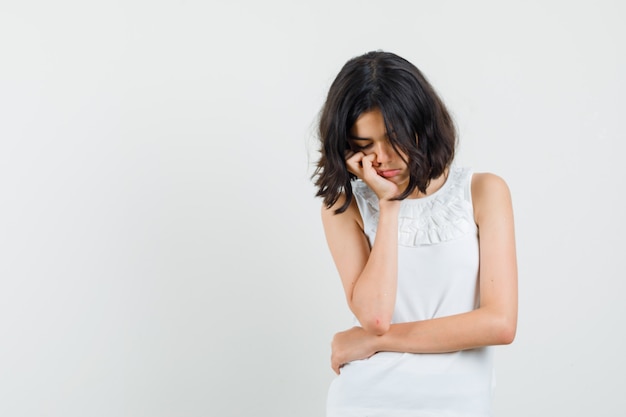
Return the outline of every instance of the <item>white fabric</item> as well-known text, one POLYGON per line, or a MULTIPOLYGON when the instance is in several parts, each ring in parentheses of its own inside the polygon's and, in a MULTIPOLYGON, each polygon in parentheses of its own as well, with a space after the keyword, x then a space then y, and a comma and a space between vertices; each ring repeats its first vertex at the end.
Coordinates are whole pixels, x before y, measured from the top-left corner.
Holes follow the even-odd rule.
MULTIPOLYGON (((398 291, 392 323, 426 320, 471 311, 478 306, 478 274, 479 254, 477 228, 474 221, 470 187, 472 174, 469 169, 453 166, 445 183, 439 190, 423 198, 402 200, 399 216, 398 291)), ((494 381, 491 348, 487 347, 444 354, 420 354, 381 352, 368 359, 355 361, 345 365, 330 386, 327 403, 327 417, 418 417, 445 416, 482 417, 491 416, 491 404, 494 381)), ((365 231, 371 245, 374 241, 378 220, 378 198, 361 180, 353 182, 354 195, 363 218, 365 231)))

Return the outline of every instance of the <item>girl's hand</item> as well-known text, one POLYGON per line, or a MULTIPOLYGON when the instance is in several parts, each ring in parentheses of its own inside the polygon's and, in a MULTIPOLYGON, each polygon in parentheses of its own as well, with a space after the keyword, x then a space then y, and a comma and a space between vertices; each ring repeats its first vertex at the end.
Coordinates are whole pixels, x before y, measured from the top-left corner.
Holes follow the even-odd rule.
POLYGON ((346 164, 348 171, 355 175, 366 183, 376 194, 380 201, 391 199, 399 194, 399 189, 397 185, 391 181, 380 176, 373 166, 377 154, 372 153, 367 155, 362 152, 355 152, 349 151, 346 155, 346 164))
POLYGON ((340 369, 343 365, 355 360, 370 358, 376 352, 373 347, 376 336, 366 331, 360 327, 356 326, 348 330, 335 334, 331 346, 332 353, 331 356, 331 366, 335 373, 340 374, 340 369))

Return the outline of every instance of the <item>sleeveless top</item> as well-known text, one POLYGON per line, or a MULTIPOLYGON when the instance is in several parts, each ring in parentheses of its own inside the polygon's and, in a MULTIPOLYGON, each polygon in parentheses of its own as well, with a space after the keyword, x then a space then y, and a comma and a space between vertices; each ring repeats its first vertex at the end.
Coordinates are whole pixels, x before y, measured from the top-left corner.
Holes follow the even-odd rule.
MULTIPOLYGON (((471 196, 471 170, 452 165, 446 181, 439 190, 422 198, 402 200, 400 209, 398 227, 398 274, 396 303, 392 323, 420 321, 467 312, 478 307, 479 297, 478 275, 479 259, 478 231, 474 220, 471 196)), ((491 347, 484 347, 448 353, 426 354, 380 352, 367 359, 354 361, 343 366, 340 374, 331 382, 327 403, 327 417, 418 417, 445 416, 482 417, 491 416, 491 405, 494 382, 491 347)), ((364 229, 371 246, 376 235, 379 211, 377 196, 363 181, 357 180, 352 183, 355 198, 364 223, 364 229)))

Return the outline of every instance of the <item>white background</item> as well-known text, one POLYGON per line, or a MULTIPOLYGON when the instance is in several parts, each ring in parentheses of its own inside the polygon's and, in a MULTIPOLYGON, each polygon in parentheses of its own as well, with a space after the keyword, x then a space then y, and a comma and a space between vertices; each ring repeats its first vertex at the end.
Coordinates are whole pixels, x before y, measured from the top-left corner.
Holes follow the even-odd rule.
POLYGON ((315 121, 330 83, 347 59, 380 48, 404 56, 423 70, 450 108, 460 131, 459 164, 502 175, 512 190, 516 219, 520 281, 520 318, 515 344, 497 348, 498 387, 495 406, 498 416, 617 416, 626 408, 624 237, 626 232, 623 163, 626 98, 626 8, 621 1, 307 1, 11 1, 0 2, 0 416, 324 416, 326 390, 333 376, 329 363, 331 336, 351 324, 339 281, 325 243, 310 177, 316 157, 315 121))

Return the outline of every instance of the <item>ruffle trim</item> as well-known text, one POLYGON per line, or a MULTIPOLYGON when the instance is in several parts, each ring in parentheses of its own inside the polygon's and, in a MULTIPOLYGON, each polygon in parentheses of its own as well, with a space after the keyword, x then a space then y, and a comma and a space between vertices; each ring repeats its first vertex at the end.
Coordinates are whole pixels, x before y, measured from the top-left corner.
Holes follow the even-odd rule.
MULTIPOLYGON (((466 168, 451 167, 450 175, 443 187, 430 196, 420 199, 403 200, 399 211, 398 240, 399 245, 410 247, 440 243, 458 239, 471 232, 476 232, 476 227, 473 217, 473 208, 470 200, 464 196, 470 171, 466 168)), ((367 207, 362 207, 361 211, 366 229, 365 232, 372 238, 376 233, 379 216, 378 197, 363 181, 356 181, 352 183, 355 196, 365 202, 367 207)))

